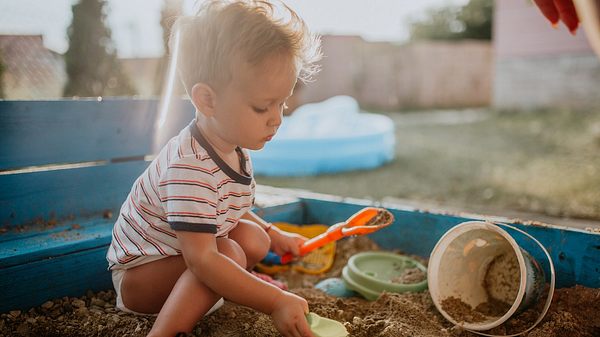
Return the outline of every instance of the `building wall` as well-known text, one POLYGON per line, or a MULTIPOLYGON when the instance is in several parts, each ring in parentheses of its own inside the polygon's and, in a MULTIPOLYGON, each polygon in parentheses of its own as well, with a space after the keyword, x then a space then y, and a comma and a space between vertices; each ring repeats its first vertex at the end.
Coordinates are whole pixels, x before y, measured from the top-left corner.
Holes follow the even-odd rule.
POLYGON ((1 80, 4 86, 5 99, 43 99, 61 97, 67 78, 63 56, 45 48, 42 35, 0 35, 0 57, 5 69, 1 80))
POLYGON ((493 92, 493 106, 500 108, 539 108, 552 107, 583 108, 600 106, 600 61, 593 52, 585 36, 585 33, 581 27, 573 37, 561 23, 559 29, 553 29, 550 24, 529 0, 495 0, 494 41, 495 58, 493 92))
POLYGON ((313 82, 299 90, 298 104, 319 101, 335 95, 345 94, 355 97, 363 107, 375 109, 393 110, 407 108, 426 108, 484 106, 489 105, 491 100, 492 51, 490 43, 477 41, 449 42, 421 42, 402 45, 366 42, 359 37, 345 36, 323 36, 324 58, 321 63, 322 69, 313 82))

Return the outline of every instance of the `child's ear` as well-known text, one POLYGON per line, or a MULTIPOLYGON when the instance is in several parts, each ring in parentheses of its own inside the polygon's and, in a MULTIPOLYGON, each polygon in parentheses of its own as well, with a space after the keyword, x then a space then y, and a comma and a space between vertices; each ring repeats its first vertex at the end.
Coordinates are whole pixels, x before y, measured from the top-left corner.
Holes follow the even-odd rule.
POLYGON ((191 93, 191 98, 192 102, 198 111, 202 113, 207 117, 212 117, 215 113, 214 109, 215 109, 216 94, 212 88, 208 85, 200 82, 195 84, 192 88, 191 93))

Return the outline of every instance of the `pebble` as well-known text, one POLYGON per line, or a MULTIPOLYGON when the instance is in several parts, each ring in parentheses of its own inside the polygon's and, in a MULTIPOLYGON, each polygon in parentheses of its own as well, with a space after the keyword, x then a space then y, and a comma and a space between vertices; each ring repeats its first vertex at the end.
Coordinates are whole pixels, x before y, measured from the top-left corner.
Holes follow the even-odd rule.
POLYGON ((29 336, 30 334, 30 330, 29 326, 25 323, 23 322, 17 327, 16 331, 21 335, 25 336, 29 336))
POLYGON ((84 301, 79 299, 74 299, 71 304, 72 304, 72 306, 79 308, 85 308, 86 305, 84 301))
POLYGON ((104 311, 101 309, 103 308, 93 307, 89 310, 92 313, 102 315, 104 314, 104 311))
POLYGON ((63 310, 67 313, 73 311, 73 306, 68 302, 64 302, 63 305, 63 310))
POLYGON ((82 307, 75 310, 75 314, 79 316, 88 316, 88 311, 86 307, 82 307))
POLYGON ((48 301, 42 304, 42 308, 46 309, 47 310, 51 309, 53 307, 54 303, 52 301, 48 301))
POLYGON ((94 305, 100 307, 105 307, 103 306, 107 303, 101 299, 95 297, 91 299, 91 305, 94 305))
POLYGON ((56 309, 56 310, 51 311, 49 315, 51 315, 49 316, 55 319, 61 315, 62 313, 60 309, 56 309))
POLYGON ((21 315, 21 311, 19 310, 12 310, 14 311, 10 311, 9 314, 14 318, 16 318, 20 316, 21 315))

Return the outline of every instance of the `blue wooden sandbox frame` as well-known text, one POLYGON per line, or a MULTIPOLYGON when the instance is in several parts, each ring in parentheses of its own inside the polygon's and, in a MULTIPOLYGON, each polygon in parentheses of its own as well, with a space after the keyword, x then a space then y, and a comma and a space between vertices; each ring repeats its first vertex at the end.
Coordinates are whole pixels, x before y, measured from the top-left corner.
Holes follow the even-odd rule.
MULTIPOLYGON (((105 257, 115 217, 133 182, 149 163, 147 155, 153 153, 154 127, 158 106, 158 100, 87 99, 82 100, 32 101, 0 101, 0 229, 0 312, 17 309, 27 309, 54 298, 83 295, 87 290, 103 290, 113 288, 105 257)), ((511 223, 537 238, 550 252, 557 271, 557 287, 568 287, 577 284, 600 289, 600 233, 550 225, 511 223)), ((257 196, 257 213, 270 221, 334 224, 346 218, 371 202, 293 191, 267 188, 265 192, 257 196)), ((427 257, 439 238, 455 224, 483 217, 435 213, 398 205, 382 205, 393 211, 396 221, 389 227, 370 236, 384 249, 399 249, 407 253, 427 257)), ((173 135, 193 117, 193 110, 190 104, 182 100, 172 103, 168 126, 164 133, 173 135)), ((543 261, 542 252, 528 249, 539 261, 543 261)), ((527 249, 529 242, 517 237, 517 241, 527 249)))

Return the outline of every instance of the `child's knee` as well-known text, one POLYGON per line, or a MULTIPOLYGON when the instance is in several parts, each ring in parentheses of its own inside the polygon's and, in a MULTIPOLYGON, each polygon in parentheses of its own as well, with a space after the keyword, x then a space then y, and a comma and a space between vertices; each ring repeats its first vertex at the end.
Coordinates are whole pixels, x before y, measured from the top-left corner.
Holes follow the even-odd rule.
POLYGON ((247 262, 246 255, 244 251, 238 243, 228 238, 222 238, 217 240, 217 246, 220 253, 225 255, 231 259, 243 268, 247 268, 247 262))
POLYGON ((245 240, 243 248, 249 261, 257 262, 261 260, 266 256, 269 251, 271 244, 271 240, 267 233, 260 227, 256 226, 252 232, 253 236, 250 240, 245 240))

